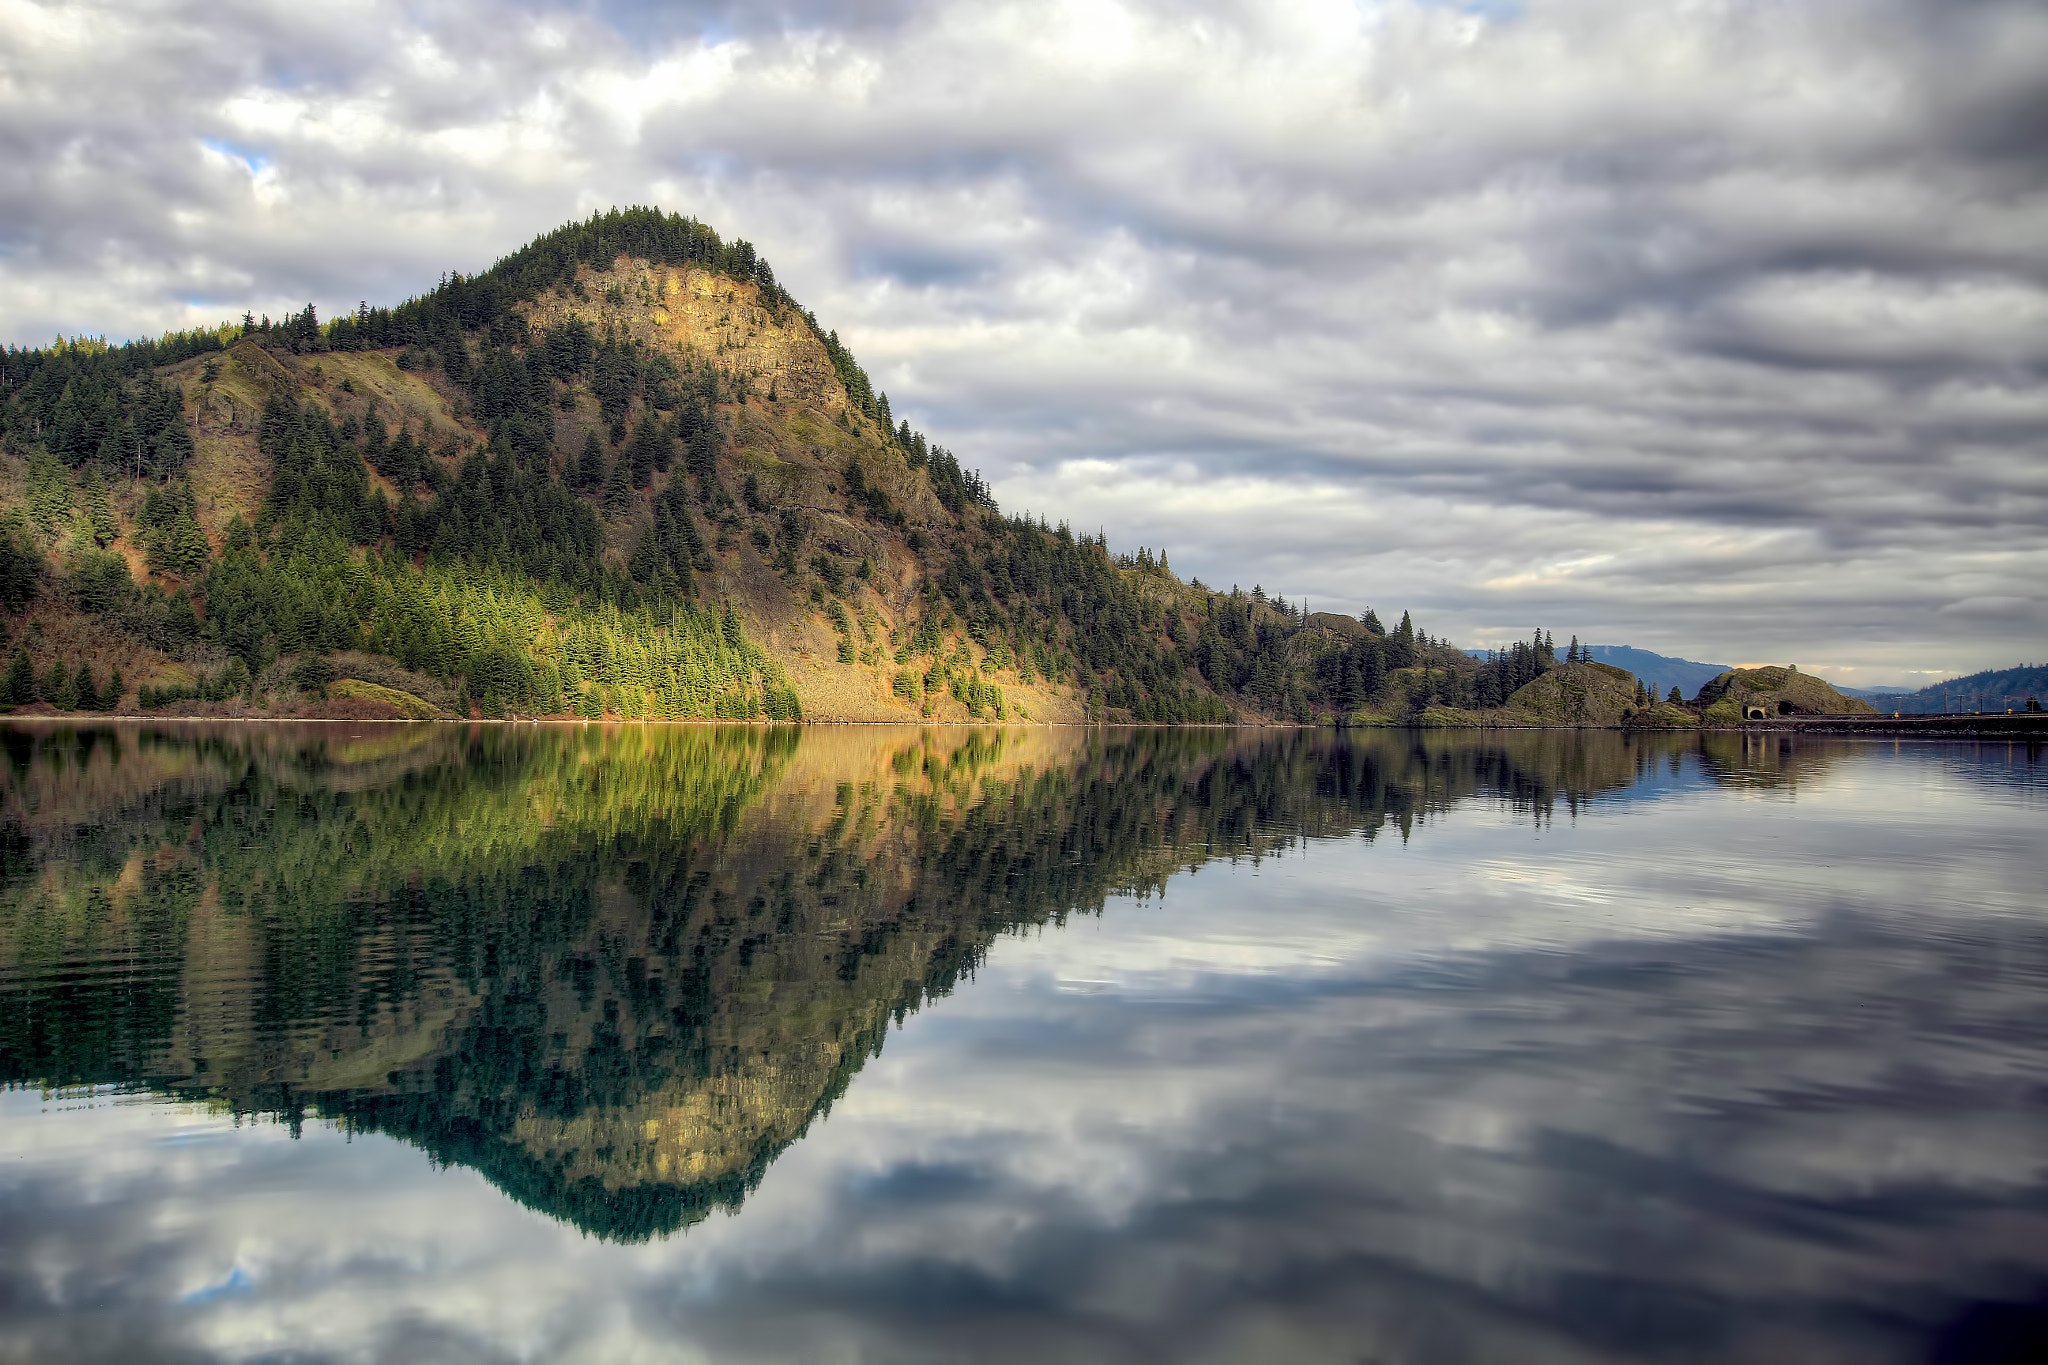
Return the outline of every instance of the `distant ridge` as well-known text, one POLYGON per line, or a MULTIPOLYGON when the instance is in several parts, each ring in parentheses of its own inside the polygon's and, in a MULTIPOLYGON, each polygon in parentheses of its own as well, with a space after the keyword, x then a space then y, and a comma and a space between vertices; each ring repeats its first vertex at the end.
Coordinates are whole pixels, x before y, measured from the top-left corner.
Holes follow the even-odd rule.
POLYGON ((1997 670, 1989 670, 1935 684, 1916 691, 1883 695, 1880 700, 1883 708, 1907 714, 1929 713, 2024 710, 2030 696, 2048 706, 2048 665, 2032 664, 1997 670))
POLYGON ((1640 678, 1658 698, 1667 695, 1671 687, 1678 686, 1685 697, 1695 696, 1700 687, 1729 670, 1729 665, 1697 662, 1663 655, 1624 645, 1592 645, 1587 647, 1592 660, 1626 670, 1640 678))

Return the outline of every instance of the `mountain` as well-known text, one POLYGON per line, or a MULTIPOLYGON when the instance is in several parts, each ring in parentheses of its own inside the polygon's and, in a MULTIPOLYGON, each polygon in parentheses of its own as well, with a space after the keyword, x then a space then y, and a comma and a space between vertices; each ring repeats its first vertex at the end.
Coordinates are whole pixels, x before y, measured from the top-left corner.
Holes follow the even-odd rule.
POLYGON ((1592 645, 1585 648, 1594 661, 1618 667, 1640 678, 1653 693, 1661 698, 1675 685, 1685 697, 1694 697, 1700 687, 1728 671, 1729 665, 1699 663, 1622 645, 1592 645))
POLYGON ((1472 662, 1413 625, 1316 618, 1260 590, 1220 592, 1174 575, 1163 552, 1112 553, 1105 539, 999 512, 981 476, 900 418, 839 340, 791 298, 750 246, 676 214, 631 208, 556 229, 475 276, 451 275, 421 297, 323 322, 313 310, 113 347, 87 339, 0 353, 0 602, 12 651, 0 699, 19 708, 329 716, 562 714, 619 718, 1301 720, 1358 712, 1398 715, 1476 675, 1472 662))
MULTIPOLYGON (((1313 615, 1260 589, 1220 591, 1175 575, 1163 550, 1112 551, 1106 538, 1001 512, 981 475, 901 419, 837 336, 796 303, 751 246, 680 215, 634 207, 549 231, 478 275, 451 274, 418 298, 321 322, 314 310, 114 346, 86 338, 0 352, 0 617, 8 649, 0 708, 356 718, 535 715, 628 719, 1031 720, 1529 723, 1550 713, 1606 717, 1616 706, 1502 708, 1548 670, 1608 663, 1665 691, 1716 670, 1618 647, 1561 663, 1546 634, 1476 659, 1401 617, 1313 615)), ((1632 679, 1619 711, 1645 714, 1632 679)))
POLYGON ((2048 706, 2048 665, 2024 665, 2000 670, 1989 670, 1939 683, 1914 691, 1888 692, 1871 698, 1881 709, 1909 714, 1982 711, 2027 710, 2030 699, 2048 706))

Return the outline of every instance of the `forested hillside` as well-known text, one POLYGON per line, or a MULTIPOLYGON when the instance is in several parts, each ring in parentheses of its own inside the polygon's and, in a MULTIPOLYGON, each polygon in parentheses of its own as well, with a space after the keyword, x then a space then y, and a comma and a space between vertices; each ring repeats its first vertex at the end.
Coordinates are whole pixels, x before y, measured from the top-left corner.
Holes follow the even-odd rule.
POLYGON ((1431 637, 1409 618, 1313 616, 1263 592, 1183 582, 1159 554, 1000 512, 980 475, 898 416, 843 344, 789 296, 752 248, 681 216, 631 208, 556 229, 478 275, 451 274, 418 298, 322 321, 313 310, 116 346, 77 339, 0 356, 0 598, 10 650, 0 703, 35 708, 241 713, 816 719, 1390 720, 1501 706, 1559 660, 1545 635, 1481 662, 1431 637))
POLYGON ((1928 686, 1916 692, 1871 697, 1872 704, 1881 710, 1908 713, 1959 713, 2008 710, 2025 711, 2048 705, 2048 665, 2036 664, 1998 670, 1989 670, 1928 686))

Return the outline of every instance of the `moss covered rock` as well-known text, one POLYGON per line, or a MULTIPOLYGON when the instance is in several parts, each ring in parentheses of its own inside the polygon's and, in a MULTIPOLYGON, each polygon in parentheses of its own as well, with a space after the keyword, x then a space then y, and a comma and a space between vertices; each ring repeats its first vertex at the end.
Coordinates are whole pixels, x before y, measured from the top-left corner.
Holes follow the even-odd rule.
POLYGON ((1793 666, 1729 670, 1701 688, 1697 701, 1703 723, 1714 725, 1738 724, 1746 719, 1828 715, 1870 715, 1878 713, 1869 703, 1842 694, 1818 678, 1803 674, 1793 666))
POLYGON ((1634 729, 1674 729, 1697 728, 1701 722, 1699 715, 1687 707, 1667 702, 1660 702, 1638 710, 1624 720, 1624 727, 1634 729))
POLYGON ((453 714, 418 697, 404 691, 356 679, 340 679, 330 685, 328 691, 332 697, 366 704, 370 706, 387 708, 396 718, 415 720, 453 719, 453 714))

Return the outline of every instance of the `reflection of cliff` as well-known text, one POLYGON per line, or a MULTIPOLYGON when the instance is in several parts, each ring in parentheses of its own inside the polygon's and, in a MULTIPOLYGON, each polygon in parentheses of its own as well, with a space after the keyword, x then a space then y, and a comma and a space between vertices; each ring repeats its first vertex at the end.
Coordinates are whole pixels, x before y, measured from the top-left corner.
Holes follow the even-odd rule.
POLYGON ((0 1081, 140 1084, 297 1120, 306 1109, 479 1169, 520 1200, 605 1236, 657 1235, 732 1201, 832 1102, 902 1014, 951 989, 1001 932, 1095 909, 1113 892, 1155 888, 1175 871, 1216 855, 1257 854, 1300 837, 1400 829, 1479 796, 1543 817, 1557 804, 1626 789, 1685 742, 1533 731, 1490 741, 1439 734, 1152 732, 432 727, 11 732, 0 904, 0 1081))
POLYGON ((1761 731, 1703 734, 1699 743, 1702 771, 1719 786, 1794 790, 1805 780, 1818 778, 1849 749, 1839 746, 1803 742, 1784 732, 1761 731))

